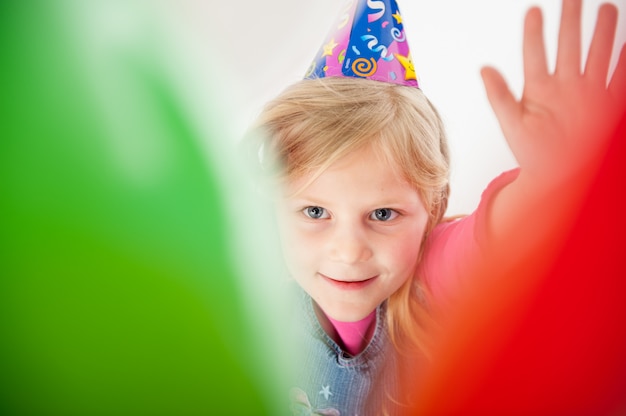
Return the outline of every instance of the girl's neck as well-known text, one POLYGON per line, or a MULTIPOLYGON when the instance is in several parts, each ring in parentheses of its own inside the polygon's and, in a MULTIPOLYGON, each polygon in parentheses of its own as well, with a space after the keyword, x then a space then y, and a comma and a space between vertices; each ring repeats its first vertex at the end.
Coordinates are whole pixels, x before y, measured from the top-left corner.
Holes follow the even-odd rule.
POLYGON ((376 325, 376 310, 372 311, 367 317, 355 322, 346 322, 338 321, 325 314, 315 303, 314 308, 320 324, 327 334, 347 352, 353 356, 357 355, 363 351, 370 341, 374 333, 376 325))

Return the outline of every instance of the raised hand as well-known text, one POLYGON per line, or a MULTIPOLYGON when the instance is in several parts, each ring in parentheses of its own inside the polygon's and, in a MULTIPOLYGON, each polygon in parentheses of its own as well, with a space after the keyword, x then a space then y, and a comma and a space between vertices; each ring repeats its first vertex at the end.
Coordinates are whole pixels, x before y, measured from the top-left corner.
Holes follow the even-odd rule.
POLYGON ((600 7, 586 65, 581 69, 581 0, 563 0, 556 65, 554 73, 549 72, 544 48, 541 11, 537 8, 530 8, 525 19, 523 52, 525 81, 522 97, 518 100, 512 95, 501 75, 493 68, 483 68, 482 74, 488 98, 499 122, 504 135, 521 168, 520 179, 530 185, 550 191, 550 187, 559 186, 569 180, 580 180, 580 175, 592 175, 607 147, 609 141, 626 108, 626 49, 622 47, 617 66, 612 76, 608 78, 608 73, 617 21, 617 10, 614 5, 605 4, 600 7))
POLYGON ((525 81, 522 96, 518 101, 510 91, 501 75, 493 68, 483 68, 482 74, 488 97, 506 139, 520 167, 519 177, 495 194, 486 217, 492 247, 508 247, 508 254, 499 257, 515 262, 544 249, 549 243, 555 249, 575 223, 578 211, 584 200, 618 126, 626 111, 626 49, 623 45, 616 67, 610 78, 608 73, 617 23, 617 10, 615 6, 607 4, 601 6, 585 66, 581 68, 581 0, 563 0, 556 65, 553 73, 549 73, 543 40, 542 17, 539 9, 531 7, 525 19, 523 52, 525 81))

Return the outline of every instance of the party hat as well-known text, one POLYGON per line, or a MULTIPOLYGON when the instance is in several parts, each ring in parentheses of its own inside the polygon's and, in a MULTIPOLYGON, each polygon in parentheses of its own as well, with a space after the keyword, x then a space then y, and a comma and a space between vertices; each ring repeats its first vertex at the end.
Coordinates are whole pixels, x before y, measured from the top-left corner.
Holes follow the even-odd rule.
POLYGON ((313 62, 307 72, 304 78, 309 79, 335 76, 364 78, 403 85, 418 87, 418 82, 403 25, 403 21, 396 0, 349 0, 344 3, 338 18, 313 62))

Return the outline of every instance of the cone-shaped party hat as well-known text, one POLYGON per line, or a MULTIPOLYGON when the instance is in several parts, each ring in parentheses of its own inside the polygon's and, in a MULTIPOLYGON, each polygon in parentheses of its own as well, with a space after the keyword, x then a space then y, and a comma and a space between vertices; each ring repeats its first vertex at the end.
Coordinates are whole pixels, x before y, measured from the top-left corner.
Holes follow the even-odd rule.
POLYGON ((419 87, 400 13, 396 0, 349 0, 345 1, 338 18, 313 62, 305 75, 305 79, 319 78, 336 76, 364 78, 403 85, 419 87))

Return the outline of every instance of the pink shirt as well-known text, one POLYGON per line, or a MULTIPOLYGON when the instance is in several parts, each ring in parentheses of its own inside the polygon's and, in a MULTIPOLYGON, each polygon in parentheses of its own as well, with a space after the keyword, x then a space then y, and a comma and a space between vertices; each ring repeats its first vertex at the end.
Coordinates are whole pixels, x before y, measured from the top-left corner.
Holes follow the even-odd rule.
POLYGON ((366 347, 370 337, 370 330, 375 323, 376 314, 376 310, 373 310, 368 316, 357 322, 341 322, 327 316, 341 339, 347 352, 354 356, 361 352, 366 347))
POLYGON ((482 259, 485 247, 488 241, 488 229, 487 218, 489 207, 494 195, 501 189, 517 178, 520 169, 514 169, 503 173, 490 182, 482 194, 478 208, 470 215, 454 220, 440 223, 435 228, 427 240, 424 250, 424 256, 417 274, 424 279, 436 301, 447 301, 463 288, 463 278, 476 262, 482 259))

